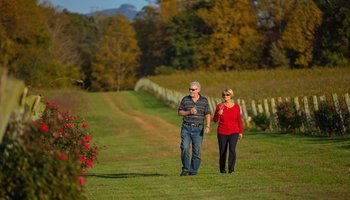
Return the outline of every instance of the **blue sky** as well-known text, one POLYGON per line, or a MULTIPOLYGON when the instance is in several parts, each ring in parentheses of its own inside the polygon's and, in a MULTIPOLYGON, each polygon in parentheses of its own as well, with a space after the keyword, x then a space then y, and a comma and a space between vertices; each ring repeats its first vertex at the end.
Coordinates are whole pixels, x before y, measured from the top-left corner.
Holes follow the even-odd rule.
POLYGON ((48 0, 55 6, 60 6, 60 7, 68 9, 69 11, 84 14, 92 12, 90 11, 95 11, 105 9, 115 8, 119 8, 120 5, 125 4, 125 3, 134 5, 139 12, 143 8, 141 7, 148 5, 148 2, 145 0, 48 0))

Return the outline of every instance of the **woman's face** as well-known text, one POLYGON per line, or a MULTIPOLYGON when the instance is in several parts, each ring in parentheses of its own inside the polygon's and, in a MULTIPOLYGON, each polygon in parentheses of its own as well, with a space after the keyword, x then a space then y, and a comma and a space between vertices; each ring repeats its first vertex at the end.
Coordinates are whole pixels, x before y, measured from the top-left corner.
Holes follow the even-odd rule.
POLYGON ((232 99, 231 94, 227 93, 222 93, 222 98, 226 101, 231 99, 231 97, 232 99))

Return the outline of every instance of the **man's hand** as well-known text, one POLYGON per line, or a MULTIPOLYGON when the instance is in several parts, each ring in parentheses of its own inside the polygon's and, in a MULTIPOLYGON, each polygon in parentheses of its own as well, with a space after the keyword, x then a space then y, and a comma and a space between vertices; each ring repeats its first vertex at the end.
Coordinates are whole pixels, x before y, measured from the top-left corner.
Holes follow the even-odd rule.
POLYGON ((194 114, 193 115, 197 114, 197 111, 195 107, 194 107, 190 110, 190 114, 194 114))
POLYGON ((240 133, 238 138, 239 140, 242 139, 243 136, 242 133, 240 133))
POLYGON ((205 129, 205 133, 208 134, 209 134, 210 130, 210 127, 206 126, 205 129))

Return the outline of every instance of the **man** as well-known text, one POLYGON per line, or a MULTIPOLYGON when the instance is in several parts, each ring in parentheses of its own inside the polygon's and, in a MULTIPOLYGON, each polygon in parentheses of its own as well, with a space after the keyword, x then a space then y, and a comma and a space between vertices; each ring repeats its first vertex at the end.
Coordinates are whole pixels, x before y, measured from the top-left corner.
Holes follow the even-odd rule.
POLYGON ((199 94, 201 87, 199 82, 191 82, 189 89, 189 95, 184 97, 181 102, 178 109, 178 114, 183 117, 183 121, 181 129, 181 149, 182 171, 180 176, 197 175, 201 160, 201 148, 203 137, 203 132, 208 133, 210 132, 210 118, 211 120, 209 105, 208 100, 204 97, 199 94), (192 140, 192 152, 191 165, 190 162, 190 144, 192 140), (204 126, 204 120, 206 121, 204 126))

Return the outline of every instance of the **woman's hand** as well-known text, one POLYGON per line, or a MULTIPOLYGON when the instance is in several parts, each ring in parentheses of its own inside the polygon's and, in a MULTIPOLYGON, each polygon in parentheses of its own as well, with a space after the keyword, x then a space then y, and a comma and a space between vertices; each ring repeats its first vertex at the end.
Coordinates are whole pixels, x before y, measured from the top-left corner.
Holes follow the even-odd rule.
POLYGON ((223 109, 221 109, 218 111, 218 115, 222 115, 223 113, 223 109))
POLYGON ((242 139, 243 135, 244 134, 240 133, 238 138, 239 140, 242 139))

